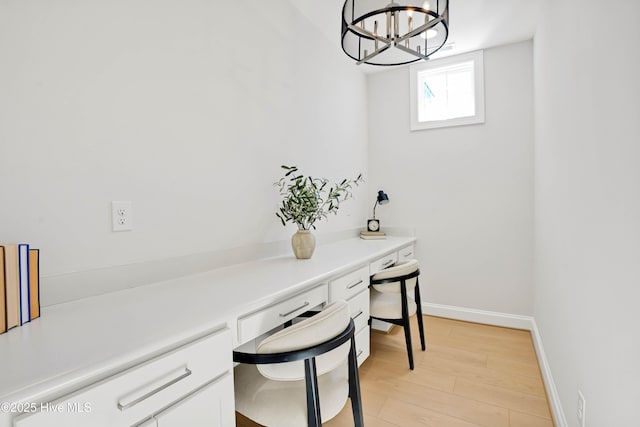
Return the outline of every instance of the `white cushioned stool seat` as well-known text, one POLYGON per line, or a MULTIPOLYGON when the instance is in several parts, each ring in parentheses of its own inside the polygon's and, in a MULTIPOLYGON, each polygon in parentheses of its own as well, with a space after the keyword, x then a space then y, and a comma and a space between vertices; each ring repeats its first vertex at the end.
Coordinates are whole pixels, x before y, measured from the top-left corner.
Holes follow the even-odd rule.
MULTIPOLYGON (((370 315, 373 317, 385 319, 393 319, 402 318, 402 303, 400 293, 385 293, 372 289, 370 293, 370 315)), ((407 299, 408 311, 409 317, 417 313, 417 305, 413 299, 408 296, 407 299)))
POLYGON ((425 351, 426 347, 424 336, 424 329, 422 315, 420 291, 418 277, 420 273, 419 265, 417 260, 411 259, 382 270, 371 277, 370 308, 370 317, 376 319, 392 323, 403 327, 404 331, 410 370, 414 370, 414 365, 410 326, 410 317, 417 314, 422 351, 425 351))
MULTIPOLYGON (((418 261, 414 259, 409 260, 398 263, 393 266, 380 271, 373 276, 372 280, 392 279, 410 274, 416 271, 419 267, 418 261)), ((387 292, 400 294, 400 290, 399 281, 395 282, 380 284, 376 284, 372 285, 372 288, 380 292, 387 292)), ((414 290, 416 283, 416 278, 408 279, 406 283, 407 293, 414 290)))
MULTIPOLYGON (((291 351, 313 346, 329 340, 344 331, 350 320, 349 309, 346 301, 336 301, 317 314, 298 323, 282 330, 266 338, 258 345, 256 353, 265 354, 291 351)), ((261 374, 270 379, 281 381, 291 381, 304 380, 304 366, 302 361, 296 362, 256 365, 261 374)), ((316 357, 317 372, 318 376, 330 371, 345 362, 350 348, 348 341, 341 346, 331 351, 316 357)))
MULTIPOLYGON (((300 360, 294 362, 254 364, 241 363, 234 369, 235 383, 235 403, 237 411, 254 421, 270 427, 297 427, 306 426, 308 418, 307 393, 304 362, 300 360)), ((329 305, 322 311, 294 325, 279 331, 263 340, 257 347, 256 354, 276 354, 311 348, 328 342, 345 333, 348 327, 353 328, 348 305, 345 301, 340 300, 329 305)), ((343 408, 350 396, 349 357, 353 342, 353 329, 350 329, 351 338, 337 347, 315 356, 315 361, 318 387, 320 414, 323 422, 335 417, 343 408)), ((357 363, 353 354, 353 367, 357 363)))
MULTIPOLYGON (((235 400, 236 410, 245 416, 266 426, 273 427, 301 427, 307 425, 307 413, 305 383, 304 379, 296 381, 281 381, 271 380, 261 375, 255 365, 248 365, 240 364, 235 369, 235 400)), ((320 408, 322 420, 326 421, 336 416, 344 407, 347 399, 349 390, 346 360, 344 366, 318 377, 318 387, 320 399, 320 408)))

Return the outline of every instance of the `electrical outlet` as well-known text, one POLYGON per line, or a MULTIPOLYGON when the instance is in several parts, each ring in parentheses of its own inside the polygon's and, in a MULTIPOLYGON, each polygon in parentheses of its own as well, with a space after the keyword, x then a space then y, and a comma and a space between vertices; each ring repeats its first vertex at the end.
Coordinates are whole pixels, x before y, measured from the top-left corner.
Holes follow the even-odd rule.
POLYGON ((577 411, 577 417, 580 423, 580 427, 585 427, 586 409, 586 401, 581 391, 579 390, 578 389, 577 411))
POLYGON ((132 202, 128 201, 112 201, 112 231, 116 232, 119 231, 129 231, 133 230, 132 202))

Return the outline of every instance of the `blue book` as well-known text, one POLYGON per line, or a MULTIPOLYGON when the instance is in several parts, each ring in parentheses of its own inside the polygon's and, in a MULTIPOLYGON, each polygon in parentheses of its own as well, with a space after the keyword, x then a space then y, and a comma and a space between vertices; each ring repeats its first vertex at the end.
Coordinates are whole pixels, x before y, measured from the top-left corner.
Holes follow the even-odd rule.
POLYGON ((20 296, 20 326, 30 321, 30 284, 29 277, 30 273, 29 264, 29 244, 18 244, 19 266, 19 274, 20 296))

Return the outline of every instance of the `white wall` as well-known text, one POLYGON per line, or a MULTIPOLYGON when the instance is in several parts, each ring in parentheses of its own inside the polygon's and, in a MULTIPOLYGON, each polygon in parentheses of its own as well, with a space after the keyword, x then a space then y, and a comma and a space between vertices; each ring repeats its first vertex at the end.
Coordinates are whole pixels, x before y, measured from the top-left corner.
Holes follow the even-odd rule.
POLYGON ((383 189, 390 195, 391 203, 378 208, 377 213, 383 227, 391 225, 414 225, 418 239, 417 254, 426 285, 422 295, 425 302, 524 315, 532 315, 532 286, 533 110, 532 43, 530 41, 484 50, 486 122, 483 124, 409 132, 409 68, 397 69, 369 75, 369 82, 370 190, 383 189))
POLYGON ((638 309, 640 298, 640 95, 640 28, 637 24, 640 4, 631 0, 607 3, 607 11, 612 12, 610 24, 597 30, 593 23, 602 22, 602 3, 595 1, 562 0, 544 2, 545 12, 535 37, 535 293, 535 316, 568 423, 572 427, 579 426, 576 414, 577 390, 581 389, 586 399, 586 427, 639 426, 640 376, 640 315, 638 309))
MULTIPOLYGON (((2 0, 0 10, 0 241, 28 242, 42 250, 42 274, 48 276, 287 239, 296 226, 282 227, 274 214, 279 197, 272 183, 280 177, 280 164, 297 164, 303 172, 333 179, 367 174, 366 119, 366 79, 354 66, 343 59, 340 48, 327 42, 298 10, 287 1, 123 0, 2 0), (111 233, 111 200, 132 200, 135 230, 128 233, 111 233)), ((319 224, 318 233, 326 233, 362 225, 370 196, 363 186, 355 191, 357 199, 345 204, 338 216, 319 224)))

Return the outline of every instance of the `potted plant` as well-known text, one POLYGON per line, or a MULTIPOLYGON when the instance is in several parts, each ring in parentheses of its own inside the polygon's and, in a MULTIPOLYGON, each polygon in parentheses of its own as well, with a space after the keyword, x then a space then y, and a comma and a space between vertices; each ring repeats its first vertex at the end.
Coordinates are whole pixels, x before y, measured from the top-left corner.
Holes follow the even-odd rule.
POLYGON ((364 181, 361 174, 354 180, 345 179, 330 186, 327 178, 317 178, 300 174, 297 167, 282 165, 281 168, 285 171, 284 176, 277 182, 273 184, 279 188, 280 195, 284 197, 276 214, 284 226, 289 222, 295 223, 299 229, 292 237, 292 245, 295 256, 299 259, 310 259, 315 248, 315 237, 310 232, 311 228, 315 229, 315 222, 321 219, 327 219, 329 214, 336 214, 342 202, 352 197, 351 188, 364 181))

